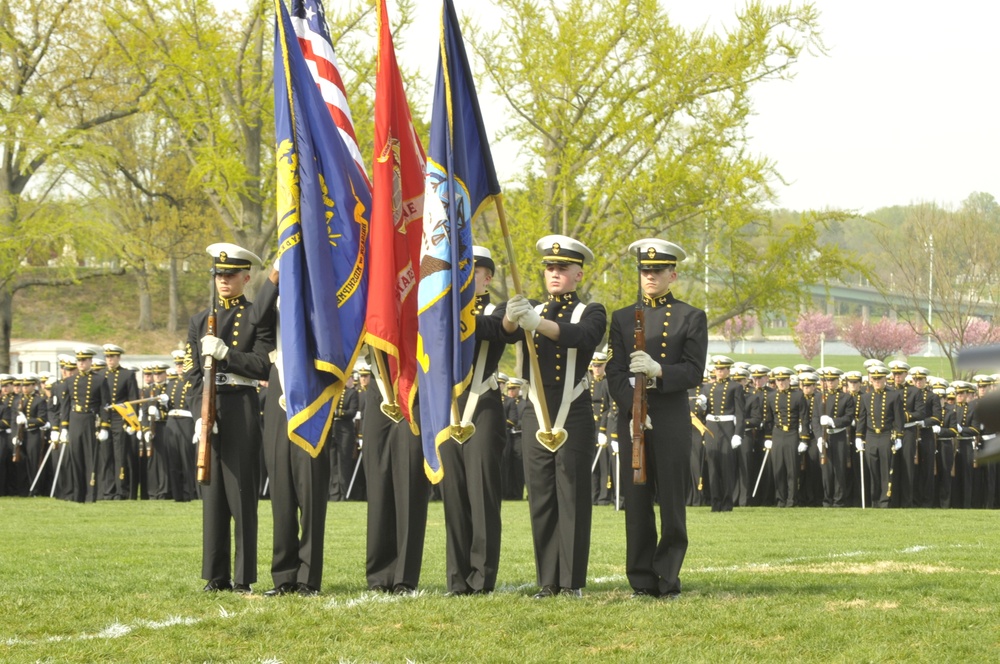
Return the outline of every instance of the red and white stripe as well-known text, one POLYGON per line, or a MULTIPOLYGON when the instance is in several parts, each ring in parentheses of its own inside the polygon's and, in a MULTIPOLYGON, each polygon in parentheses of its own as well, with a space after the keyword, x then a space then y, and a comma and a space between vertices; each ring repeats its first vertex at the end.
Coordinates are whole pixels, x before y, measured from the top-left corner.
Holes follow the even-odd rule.
POLYGON ((339 71, 337 59, 331 42, 311 28, 307 20, 292 16, 291 21, 307 64, 336 125, 360 172, 371 187, 357 139, 346 95, 345 87, 339 71))

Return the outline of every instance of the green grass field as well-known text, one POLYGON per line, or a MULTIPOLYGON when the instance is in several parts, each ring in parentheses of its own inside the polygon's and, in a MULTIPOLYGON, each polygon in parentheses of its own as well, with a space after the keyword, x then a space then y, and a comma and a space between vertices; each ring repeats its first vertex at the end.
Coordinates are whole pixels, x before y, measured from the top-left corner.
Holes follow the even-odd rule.
POLYGON ((750 661, 997 661, 1000 657, 1000 562, 997 512, 948 510, 892 511, 752 508, 716 515, 701 507, 689 510, 690 548, 682 577, 685 591, 680 601, 633 600, 624 577, 624 516, 607 507, 595 508, 589 582, 583 599, 531 600, 535 585, 526 503, 506 502, 499 592, 483 597, 444 598, 444 531, 441 502, 431 504, 420 594, 408 598, 367 593, 364 578, 365 504, 336 502, 329 507, 323 596, 264 599, 260 593, 270 587, 270 505, 261 502, 259 581, 252 596, 200 592, 200 505, 159 502, 69 504, 46 499, 0 499, 4 538, 0 550, 0 662, 175 662, 186 661, 297 662, 750 661))

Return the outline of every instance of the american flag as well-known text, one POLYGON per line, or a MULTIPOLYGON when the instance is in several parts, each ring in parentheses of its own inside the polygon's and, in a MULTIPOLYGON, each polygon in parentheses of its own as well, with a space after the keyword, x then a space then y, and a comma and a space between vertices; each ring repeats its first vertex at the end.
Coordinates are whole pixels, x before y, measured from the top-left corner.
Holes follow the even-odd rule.
POLYGON ((292 24, 308 66, 336 125, 355 162, 366 181, 370 183, 366 171, 364 161, 359 148, 343 82, 340 73, 325 17, 325 13, 321 0, 292 0, 290 13, 292 24))

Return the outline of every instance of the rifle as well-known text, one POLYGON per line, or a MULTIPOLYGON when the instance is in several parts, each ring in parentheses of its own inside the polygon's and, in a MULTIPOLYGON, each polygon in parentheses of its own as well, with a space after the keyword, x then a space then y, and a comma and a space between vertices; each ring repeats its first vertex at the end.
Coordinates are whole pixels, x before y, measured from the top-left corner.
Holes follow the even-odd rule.
MULTIPOLYGON (((205 355, 204 362, 203 387, 201 409, 201 429, 199 437, 197 456, 197 480, 199 484, 207 486, 211 483, 210 456, 211 446, 211 437, 216 417, 216 367, 214 359, 211 355, 205 355)), ((216 336, 217 318, 215 276, 212 274, 211 298, 206 328, 206 335, 216 336)))
MULTIPOLYGON (((645 459, 646 455, 644 431, 647 414, 646 385, 646 375, 641 373, 637 373, 633 375, 635 381, 633 394, 632 415, 632 455, 633 483, 637 485, 644 485, 646 481, 645 459)), ((642 287, 641 255, 637 248, 637 270, 639 285, 635 308, 634 351, 645 351, 644 314, 642 287)))

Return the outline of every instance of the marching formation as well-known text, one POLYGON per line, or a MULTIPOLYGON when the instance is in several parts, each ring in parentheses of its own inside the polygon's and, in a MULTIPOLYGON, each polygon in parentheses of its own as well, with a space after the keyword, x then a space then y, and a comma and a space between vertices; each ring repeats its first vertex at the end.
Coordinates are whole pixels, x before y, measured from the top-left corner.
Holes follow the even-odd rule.
POLYGON ((737 506, 992 508, 1000 504, 994 466, 976 464, 976 450, 997 435, 977 415, 977 401, 995 388, 997 376, 977 374, 971 382, 930 377, 926 368, 892 360, 887 366, 876 360, 865 361, 864 371, 802 365, 768 368, 719 355, 711 358, 714 376, 706 374, 704 384, 690 395, 692 419, 697 421, 690 461, 689 506, 710 505, 713 511, 728 511, 737 506))
POLYGON ((138 499, 202 500, 204 589, 250 593, 257 580, 257 499, 268 496, 273 513, 272 589, 264 595, 314 595, 321 591, 327 501, 368 500, 367 580, 371 591, 413 593, 419 584, 429 499, 444 500, 448 594, 483 594, 495 590, 500 562, 501 502, 528 498, 539 590, 534 597, 580 596, 586 584, 593 505, 612 505, 625 511, 627 576, 636 596, 677 597, 687 541, 684 507, 705 505, 718 512, 749 506, 994 508, 999 498, 994 466, 977 466, 976 449, 997 435, 977 418, 977 400, 995 387, 995 375, 948 383, 904 362, 866 361, 864 372, 803 365, 770 368, 712 355, 706 370, 707 328, 704 312, 676 299, 671 290, 684 251, 658 238, 633 242, 641 292, 636 305, 612 312, 607 350, 599 350, 609 319, 602 304, 582 302, 576 288, 594 254, 575 238, 552 235, 537 241, 548 298, 540 303, 519 296, 495 305, 488 294, 496 264, 487 248, 475 247, 475 358, 473 378, 456 403, 470 431, 456 432, 439 446, 444 478, 432 486, 425 473, 420 436, 390 407, 384 378, 385 354, 369 347, 338 395, 326 444, 314 454, 288 440, 277 309, 280 272, 273 270, 252 304, 243 293, 251 269, 262 264, 250 251, 225 243, 209 246, 217 295, 212 308, 192 317, 187 350, 173 352, 174 368, 157 362, 136 370, 121 363, 124 349, 111 343, 60 357, 60 376, 0 375, 0 485, 8 495, 46 495, 79 502, 138 499), (215 424, 202 429, 204 366, 210 357, 214 367, 215 424), (212 431, 205 458, 210 481, 197 482, 201 431, 212 431), (508 345, 518 347, 517 377, 498 372, 508 345), (210 310, 217 319, 207 334, 210 310))

